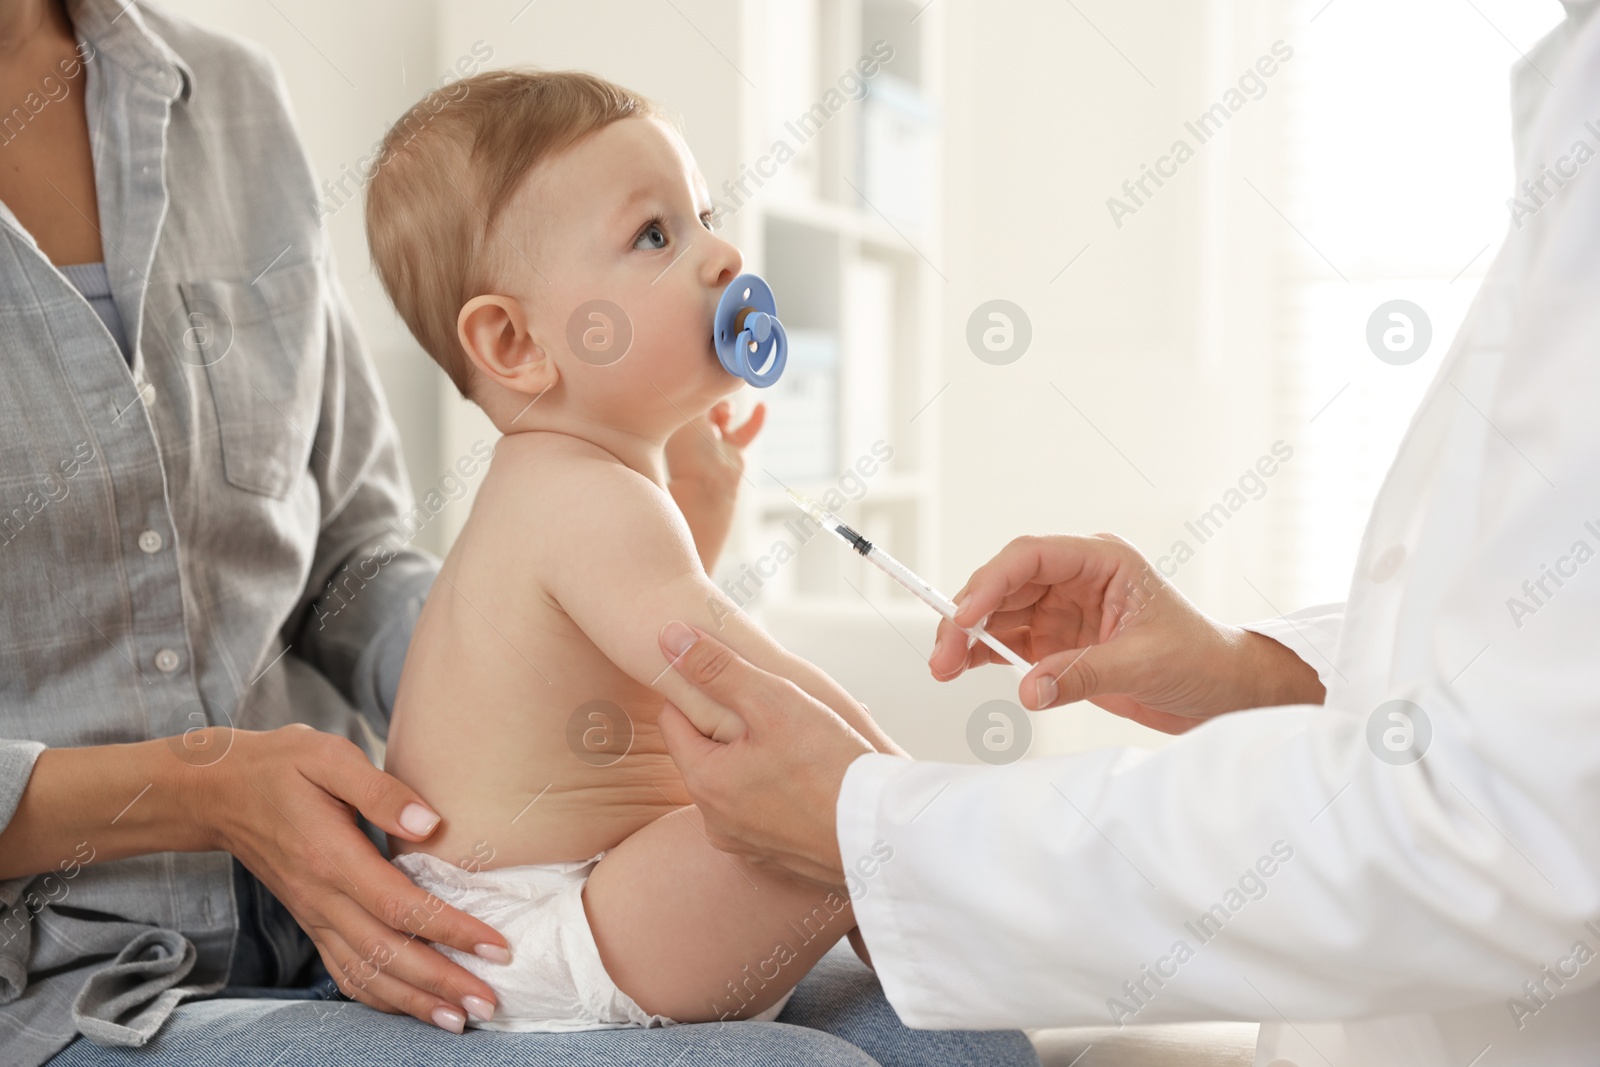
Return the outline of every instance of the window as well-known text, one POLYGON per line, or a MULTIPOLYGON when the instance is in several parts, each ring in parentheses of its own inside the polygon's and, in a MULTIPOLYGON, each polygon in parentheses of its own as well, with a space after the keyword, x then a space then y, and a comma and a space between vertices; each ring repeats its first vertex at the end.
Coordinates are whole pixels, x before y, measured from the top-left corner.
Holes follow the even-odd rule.
POLYGON ((1371 504, 1418 402, 1429 384, 1506 232, 1512 180, 1509 73, 1512 64, 1563 17, 1559 3, 1522 0, 1297 0, 1294 63, 1284 65, 1289 81, 1284 200, 1287 269, 1281 286, 1284 437, 1297 449, 1279 538, 1296 605, 1343 599, 1371 504), (1402 366, 1384 362, 1367 346, 1367 323, 1379 305, 1400 298, 1421 307, 1431 327, 1431 341, 1421 358, 1402 366))

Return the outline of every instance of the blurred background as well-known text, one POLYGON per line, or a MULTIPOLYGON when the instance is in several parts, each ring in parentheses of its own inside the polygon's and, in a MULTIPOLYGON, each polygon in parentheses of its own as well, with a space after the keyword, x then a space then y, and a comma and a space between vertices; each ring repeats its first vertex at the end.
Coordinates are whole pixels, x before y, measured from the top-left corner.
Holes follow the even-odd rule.
POLYGON ((1506 230, 1511 182, 1509 71, 1562 14, 1557 0, 639 0, 169 0, 167 7, 260 45, 277 58, 324 192, 323 219, 401 433, 415 493, 444 503, 416 542, 443 555, 471 508, 445 472, 479 440, 496 434, 413 343, 369 268, 357 167, 391 123, 445 78, 505 64, 591 70, 653 97, 676 115, 749 269, 768 276, 794 343, 789 371, 775 389, 736 398, 772 408, 750 456, 735 535, 713 577, 785 645, 835 675, 918 757, 997 762, 1112 743, 1159 744, 1165 739, 1087 706, 1007 719, 992 701, 1014 700, 1018 672, 996 666, 944 685, 927 672, 935 616, 835 542, 802 536, 780 483, 845 497, 840 515, 948 593, 1017 534, 1113 531, 1136 544, 1208 613, 1239 623, 1343 598, 1364 521, 1388 463, 1506 230))

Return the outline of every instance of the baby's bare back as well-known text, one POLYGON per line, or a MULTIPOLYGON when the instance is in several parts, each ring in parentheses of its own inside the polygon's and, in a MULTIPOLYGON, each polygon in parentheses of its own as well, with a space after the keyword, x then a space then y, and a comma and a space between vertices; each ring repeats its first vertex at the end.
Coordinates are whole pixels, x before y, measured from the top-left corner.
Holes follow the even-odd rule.
MULTIPOLYGON (((656 638, 666 619, 679 618, 719 635, 752 661, 787 675, 869 731, 876 728, 830 678, 780 649, 719 596, 701 568, 685 523, 665 490, 584 443, 560 434, 521 433, 502 438, 469 517, 428 598, 412 641, 393 713, 386 769, 413 787, 444 816, 442 825, 422 847, 391 839, 397 851, 424 850, 453 863, 488 868, 587 860, 606 851, 584 887, 583 908, 610 978, 646 1011, 686 1022, 748 1017, 774 1007, 827 949, 856 924, 847 895, 792 881, 713 847, 666 751, 657 724, 665 689, 688 715, 693 707, 656 638)), ((731 741, 743 731, 737 715, 701 709, 695 725, 709 736, 731 741)))
MULTIPOLYGON (((411 785, 444 817, 438 832, 421 846, 393 839, 396 852, 424 850, 454 863, 471 856, 484 868, 588 860, 675 808, 690 803, 656 726, 663 697, 618 670, 547 593, 528 543, 542 534, 516 522, 516 509, 501 506, 500 495, 522 491, 508 469, 492 469, 418 619, 392 715, 385 770, 411 785)), ((547 459, 558 463, 561 451, 552 448, 547 459)))

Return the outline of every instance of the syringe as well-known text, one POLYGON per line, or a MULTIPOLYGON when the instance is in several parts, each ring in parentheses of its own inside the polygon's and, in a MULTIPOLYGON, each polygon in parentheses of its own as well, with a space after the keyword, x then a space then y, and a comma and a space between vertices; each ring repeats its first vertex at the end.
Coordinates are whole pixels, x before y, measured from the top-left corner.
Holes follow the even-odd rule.
MULTIPOLYGON (((786 487, 786 491, 795 502, 825 528, 836 534, 854 550, 939 613, 943 617, 952 621, 957 613, 956 605, 908 568, 825 509, 796 490, 786 487)), ((964 629, 967 634, 982 641, 1026 674, 1034 666, 992 635, 980 623, 964 629)))

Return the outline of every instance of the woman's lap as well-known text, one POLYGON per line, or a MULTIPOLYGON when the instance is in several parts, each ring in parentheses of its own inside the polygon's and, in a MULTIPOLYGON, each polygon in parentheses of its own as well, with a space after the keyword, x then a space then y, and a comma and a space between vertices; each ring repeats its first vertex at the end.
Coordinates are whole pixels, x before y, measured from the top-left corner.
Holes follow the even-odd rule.
POLYGON ((101 1048, 81 1038, 51 1060, 50 1067, 130 1067, 157 1063, 174 1067, 247 1063, 294 1067, 372 1063, 486 1067, 568 1067, 597 1063, 642 1067, 700 1064, 765 1065, 815 1064, 821 1067, 885 1067, 1038 1064, 1030 1044, 1021 1032, 916 1032, 902 1026, 882 995, 876 980, 842 944, 807 975, 777 1023, 716 1023, 647 1030, 591 1031, 573 1034, 517 1034, 475 1030, 456 1036, 405 1016, 388 1015, 343 1000, 217 999, 186 1002, 143 1049, 101 1048))

